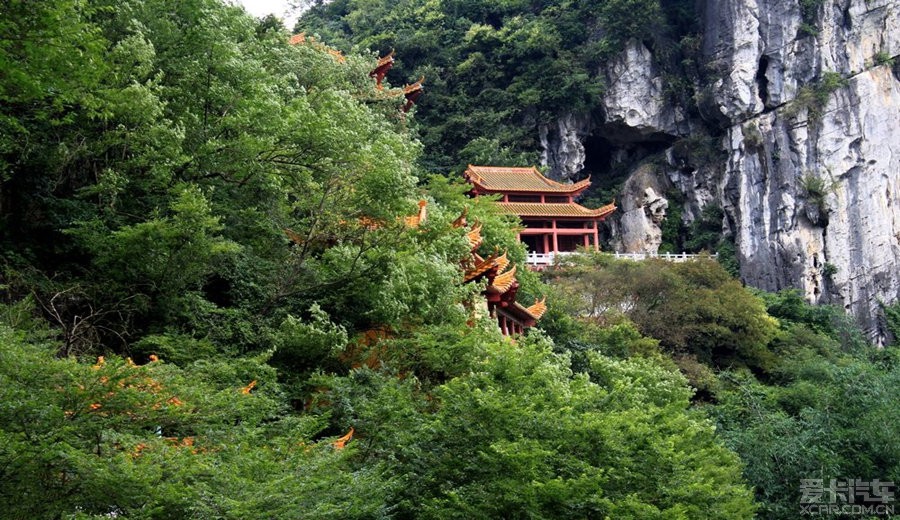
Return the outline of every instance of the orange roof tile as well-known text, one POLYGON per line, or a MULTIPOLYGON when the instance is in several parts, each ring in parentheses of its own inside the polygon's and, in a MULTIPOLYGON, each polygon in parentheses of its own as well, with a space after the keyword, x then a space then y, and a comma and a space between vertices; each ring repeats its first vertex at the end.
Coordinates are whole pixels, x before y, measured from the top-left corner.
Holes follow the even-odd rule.
POLYGON ((423 89, 423 83, 425 79, 425 76, 421 76, 416 82, 412 84, 408 84, 403 87, 404 94, 409 94, 416 91, 423 89))
POLYGON ((290 37, 289 42, 290 45, 304 44, 308 43, 314 45, 317 49, 326 51, 328 53, 338 61, 344 63, 346 59, 342 53, 321 43, 316 42, 315 38, 311 36, 307 37, 305 33, 299 33, 290 37))
POLYGON ((468 205, 463 210, 459 217, 456 218, 451 224, 453 228, 458 228, 463 227, 467 225, 467 219, 466 219, 468 212, 468 205))
POLYGON ((469 180, 485 190, 502 192, 507 191, 517 191, 559 193, 569 194, 582 191, 590 185, 590 178, 571 184, 564 184, 547 178, 534 167, 498 167, 469 165, 465 173, 469 180))
POLYGON ((536 300, 532 306, 526 308, 526 311, 530 314, 536 319, 540 319, 547 310, 546 297, 545 297, 540 300, 536 300))
POLYGON ((496 258, 495 262, 498 268, 498 271, 501 272, 506 269, 510 262, 507 256, 507 252, 504 252, 502 255, 496 258))
POLYGON ((542 309, 543 302, 539 301, 529 307, 525 307, 519 303, 514 301, 508 310, 515 314, 527 316, 536 321, 540 319, 543 314, 546 310, 545 304, 542 309))
POLYGON ((481 259, 478 255, 472 254, 476 261, 474 266, 471 268, 466 270, 464 274, 464 282, 468 282, 475 279, 489 271, 497 265, 496 259, 494 255, 489 256, 487 259, 481 259))
POLYGON ((598 209, 591 210, 576 203, 510 203, 498 202, 497 205, 502 209, 509 213, 517 215, 521 217, 577 217, 600 218, 605 217, 613 212, 618 208, 613 204, 609 204, 598 209))
POLYGON ((515 276, 516 272, 516 266, 513 266, 511 269, 496 276, 488 289, 492 289, 501 294, 506 293, 517 280, 515 276))
POLYGON ((380 58, 376 65, 376 69, 392 63, 394 62, 394 55, 395 51, 392 49, 390 53, 385 56, 380 58))
POLYGON ((427 210, 426 208, 427 204, 427 200, 420 200, 418 203, 419 210, 417 214, 413 216, 404 217, 405 225, 409 228, 417 228, 427 220, 427 210))
POLYGON ((482 227, 480 223, 477 223, 466 235, 468 241, 472 250, 473 250, 479 247, 483 240, 483 238, 480 233, 482 227))

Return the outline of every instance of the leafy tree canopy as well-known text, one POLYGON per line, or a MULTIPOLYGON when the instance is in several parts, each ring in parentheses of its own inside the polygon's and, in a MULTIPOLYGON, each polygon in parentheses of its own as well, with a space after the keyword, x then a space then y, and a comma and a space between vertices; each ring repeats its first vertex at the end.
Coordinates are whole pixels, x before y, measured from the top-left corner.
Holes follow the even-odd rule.
MULTIPOLYGON (((754 507, 735 458, 714 435, 710 421, 688 408, 690 389, 664 359, 617 360, 587 351, 577 367, 537 331, 512 342, 477 311, 481 285, 461 283, 461 261, 471 254, 462 230, 451 224, 463 213, 484 225, 483 255, 504 248, 514 263, 525 258, 511 222, 487 200, 470 201, 461 186, 417 170, 421 148, 391 93, 380 95, 369 77, 374 55, 332 53, 316 41, 292 46, 277 20, 249 18, 240 8, 213 0, 143 0, 10 3, 0 24, 0 126, 0 290, 0 509, 20 518, 369 518, 471 515, 749 518, 754 507), (420 199, 427 200, 428 220, 417 228, 404 224, 420 199)), ((465 28, 472 50, 498 48, 512 60, 551 59, 563 38, 548 20, 514 14, 526 5, 509 2, 499 25, 494 6, 465 28)), ((443 45, 424 29, 444 24, 436 4, 406 3, 397 8, 422 22, 413 35, 425 45, 443 45)), ((520 268, 521 299, 546 291, 534 275, 520 268)), ((374 6, 347 19, 361 28, 390 15, 374 6)), ((608 335, 608 343, 641 342, 627 332, 608 335)), ((496 147, 512 156, 519 152, 498 140, 496 147)), ((534 97, 524 81, 515 96, 534 97)))

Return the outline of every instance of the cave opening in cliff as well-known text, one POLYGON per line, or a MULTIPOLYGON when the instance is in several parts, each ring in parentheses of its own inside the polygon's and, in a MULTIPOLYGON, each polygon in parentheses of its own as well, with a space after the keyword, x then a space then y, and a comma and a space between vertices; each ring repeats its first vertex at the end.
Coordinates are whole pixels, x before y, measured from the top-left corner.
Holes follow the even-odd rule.
POLYGON ((760 98, 765 106, 768 102, 768 79, 766 75, 769 64, 769 60, 767 56, 764 55, 759 58, 758 68, 756 76, 756 80, 758 87, 760 98))
POLYGON ((601 136, 592 134, 584 142, 585 157, 583 173, 585 176, 589 175, 596 180, 607 174, 612 168, 614 148, 610 141, 601 136))
POLYGON ((637 135, 632 129, 607 126, 584 139, 585 160, 582 177, 592 176, 592 193, 614 190, 627 179, 634 167, 649 157, 663 153, 672 143, 675 138, 666 134, 658 133, 646 136, 637 135))

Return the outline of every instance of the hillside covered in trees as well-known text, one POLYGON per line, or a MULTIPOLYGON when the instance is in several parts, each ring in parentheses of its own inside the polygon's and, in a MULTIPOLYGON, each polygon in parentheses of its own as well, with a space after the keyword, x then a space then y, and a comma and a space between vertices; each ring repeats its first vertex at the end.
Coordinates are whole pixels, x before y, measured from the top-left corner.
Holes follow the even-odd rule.
POLYGON ((425 76, 429 95, 422 100, 418 129, 425 147, 424 166, 434 172, 464 168, 467 163, 512 165, 537 163, 539 150, 538 129, 569 113, 598 111, 606 84, 600 66, 621 51, 629 39, 646 40, 665 53, 671 96, 691 97, 690 85, 678 80, 685 68, 697 73, 698 17, 694 0, 612 0, 602 1, 458 0, 435 2, 360 0, 317 2, 299 21, 296 29, 318 34, 340 48, 374 49, 383 53, 395 50, 398 61, 388 77, 398 83, 409 77, 425 76))
MULTIPOLYGON (((0 29, 0 470, 0 518, 556 518, 679 519, 796 518, 802 479, 862 478, 900 481, 897 435, 900 362, 896 348, 873 349, 841 311, 806 305, 796 293, 765 294, 746 289, 715 262, 642 265, 589 255, 541 275, 526 271, 514 221, 483 199, 466 198, 466 187, 433 172, 439 156, 431 122, 401 112, 402 91, 377 88, 368 74, 377 61, 374 53, 330 48, 317 38, 289 45, 290 32, 273 19, 259 20, 216 0, 5 2, 0 29), (513 340, 500 334, 495 322, 477 312, 484 286, 463 283, 463 264, 472 252, 458 218, 464 214, 483 228, 482 255, 504 250, 519 269, 521 299, 546 295, 550 308, 538 326, 513 340), (425 199, 429 218, 416 227, 406 222, 425 199)), ((595 12, 598 27, 641 14, 612 11, 595 12)), ((564 5, 559 14, 573 24, 583 14, 564 5)))

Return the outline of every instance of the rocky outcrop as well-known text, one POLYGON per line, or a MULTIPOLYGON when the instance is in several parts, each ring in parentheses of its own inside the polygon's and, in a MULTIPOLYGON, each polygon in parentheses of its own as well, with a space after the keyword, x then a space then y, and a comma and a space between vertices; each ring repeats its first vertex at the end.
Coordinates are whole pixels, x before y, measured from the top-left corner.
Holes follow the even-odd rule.
POLYGON ((563 180, 569 179, 577 175, 583 169, 586 155, 582 141, 590 133, 591 127, 590 116, 573 114, 569 114, 556 121, 555 126, 542 125, 539 129, 539 137, 542 150, 541 159, 542 165, 549 168, 548 173, 551 177, 563 180))
POLYGON ((656 66, 652 54, 642 42, 630 41, 619 58, 612 61, 606 68, 607 89, 602 102, 602 106, 607 135, 614 135, 617 141, 638 141, 657 138, 662 134, 671 136, 686 133, 685 118, 682 110, 665 99, 663 79, 656 66))
MULTIPOLYGON (((657 155, 656 168, 636 167, 621 189, 620 210, 611 225, 613 246, 623 251, 658 248, 662 194, 673 188, 683 194, 683 217, 688 221, 698 217, 703 208, 713 203, 724 211, 723 233, 733 238, 744 282, 766 290, 797 288, 812 302, 838 304, 857 317, 875 341, 887 335, 879 319, 881 302, 895 302, 900 292, 900 66, 891 67, 890 57, 900 62, 900 3, 896 0, 823 0, 816 10, 802 10, 798 0, 722 0, 702 2, 704 22, 702 59, 706 77, 696 80, 693 107, 677 107, 663 95, 665 87, 651 51, 634 41, 604 70, 608 88, 602 106, 602 119, 569 135, 566 149, 579 149, 570 139, 584 141, 585 135, 602 134, 614 146, 608 155, 632 159, 635 165, 646 164, 625 153, 644 143, 658 143, 689 135, 664 152, 649 147, 657 155), (694 153, 707 159, 690 158, 691 150, 711 146, 722 154, 694 153)), ((559 169, 552 154, 546 154, 546 163, 572 177, 573 162, 559 169)), ((545 149, 561 146, 548 132, 545 149)))
POLYGON ((900 180, 900 84, 888 66, 880 66, 851 77, 845 86, 832 93, 824 107, 810 107, 791 117, 792 110, 782 109, 758 116, 745 124, 756 125, 765 139, 754 147, 737 127, 729 129, 729 158, 721 196, 737 224, 735 239, 743 278, 752 285, 771 291, 792 286, 801 289, 812 302, 840 304, 859 318, 874 339, 885 335, 878 322, 879 302, 896 302, 900 285, 900 203, 897 199, 900 180))
POLYGON ((616 251, 630 253, 649 252, 656 253, 662 241, 661 225, 665 219, 669 202, 662 194, 671 186, 664 177, 657 174, 653 165, 646 164, 638 168, 625 184, 617 201, 618 211, 618 218, 613 221, 611 233, 613 245, 616 251))
POLYGON ((768 291, 791 287, 800 289, 811 302, 839 304, 857 317, 874 340, 883 339, 886 333, 879 321, 879 302, 896 302, 900 288, 900 204, 895 201, 900 175, 900 83, 887 64, 878 65, 900 52, 900 3, 886 0, 841 0, 824 2, 815 18, 803 19, 797 3, 772 0, 753 2, 731 0, 709 4, 719 18, 730 20, 731 34, 706 33, 706 50, 711 60, 728 62, 731 72, 723 80, 717 100, 720 114, 727 119, 725 146, 728 156, 721 183, 720 201, 735 224, 734 235, 743 280, 768 291))

